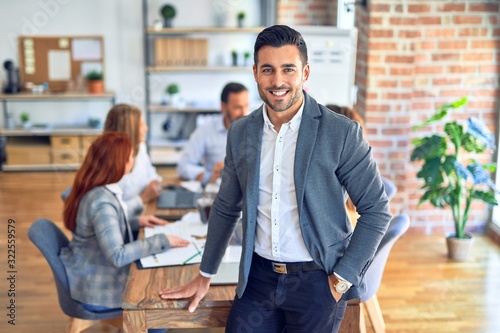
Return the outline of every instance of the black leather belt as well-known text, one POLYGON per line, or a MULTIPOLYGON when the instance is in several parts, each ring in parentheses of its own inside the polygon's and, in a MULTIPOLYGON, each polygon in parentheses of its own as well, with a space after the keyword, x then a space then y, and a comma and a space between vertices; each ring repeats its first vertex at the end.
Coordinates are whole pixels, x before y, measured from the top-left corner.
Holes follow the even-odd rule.
POLYGON ((265 263, 265 266, 269 267, 275 272, 281 274, 285 274, 303 272, 318 270, 323 269, 313 261, 305 262, 290 263, 274 262, 265 258, 261 257, 256 254, 253 254, 265 263))

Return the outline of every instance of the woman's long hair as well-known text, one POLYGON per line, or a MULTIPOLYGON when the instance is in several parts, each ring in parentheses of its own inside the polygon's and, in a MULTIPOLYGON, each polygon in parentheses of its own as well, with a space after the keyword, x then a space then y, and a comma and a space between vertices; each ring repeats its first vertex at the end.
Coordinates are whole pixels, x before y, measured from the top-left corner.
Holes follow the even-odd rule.
POLYGON ((126 133, 112 132, 106 132, 98 137, 92 144, 89 149, 82 164, 76 173, 72 189, 70 194, 65 202, 63 216, 64 224, 69 230, 74 231, 76 227, 76 218, 80 201, 85 194, 95 187, 118 182, 123 176, 125 172, 125 166, 129 159, 132 149, 131 142, 126 133))
POLYGON ((107 117, 104 126, 104 132, 114 131, 119 132, 126 133, 131 141, 134 151, 134 156, 137 156, 140 142, 140 130, 142 113, 137 107, 127 104, 117 104, 111 108, 107 115, 107 117))

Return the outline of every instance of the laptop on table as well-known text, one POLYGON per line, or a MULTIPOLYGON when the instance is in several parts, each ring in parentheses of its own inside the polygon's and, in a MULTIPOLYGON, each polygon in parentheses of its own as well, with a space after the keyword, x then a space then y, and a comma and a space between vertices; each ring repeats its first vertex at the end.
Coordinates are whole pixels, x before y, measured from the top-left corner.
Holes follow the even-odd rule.
POLYGON ((160 195, 157 200, 157 209, 189 209, 196 208, 196 200, 202 195, 199 193, 193 192, 186 189, 182 187, 173 185, 168 185, 163 188, 160 195))

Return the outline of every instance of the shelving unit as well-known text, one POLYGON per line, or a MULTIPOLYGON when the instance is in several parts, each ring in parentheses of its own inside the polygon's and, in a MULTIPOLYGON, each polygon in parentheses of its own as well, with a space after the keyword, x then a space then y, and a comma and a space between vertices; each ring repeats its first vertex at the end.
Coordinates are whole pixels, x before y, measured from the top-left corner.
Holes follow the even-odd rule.
MULTIPOLYGON (((78 126, 55 127, 49 124, 43 127, 34 126, 28 129, 19 127, 13 128, 0 128, 0 136, 7 138, 6 151, 7 161, 2 167, 2 171, 67 170, 73 170, 78 168, 85 153, 94 138, 102 133, 102 129, 78 126)), ((102 94, 90 94, 82 92, 69 92, 65 93, 55 93, 33 94, 29 93, 9 94, 0 94, 3 110, 4 122, 7 126, 8 108, 9 103, 22 102, 33 102, 37 103, 49 101, 63 102, 78 102, 109 101, 112 106, 115 102, 115 97, 113 93, 109 92, 102 94)))
MULTIPOLYGON (((154 164, 176 164, 180 155, 180 151, 188 138, 177 140, 166 137, 153 136, 154 126, 158 122, 152 120, 153 116, 159 117, 161 113, 175 117, 180 114, 184 116, 195 117, 202 114, 212 114, 220 112, 218 105, 212 105, 196 106, 189 103, 184 107, 179 108, 168 105, 162 105, 158 100, 154 101, 151 97, 152 93, 152 79, 161 76, 169 77, 181 75, 199 78, 195 84, 203 81, 207 82, 205 89, 210 91, 211 97, 215 98, 220 95, 219 87, 213 85, 211 81, 212 77, 207 77, 213 75, 251 76, 252 71, 250 62, 244 65, 240 63, 234 66, 219 60, 215 61, 212 53, 218 46, 209 45, 214 39, 229 36, 251 35, 253 39, 264 27, 248 27, 244 28, 228 27, 180 27, 155 29, 150 26, 148 15, 148 0, 143 0, 144 61, 145 79, 145 104, 146 120, 149 127, 148 138, 149 153, 154 164), (159 39, 170 39, 169 43, 164 43, 169 46, 177 44, 169 44, 175 40, 179 42, 179 47, 166 48, 162 49, 164 56, 174 55, 178 61, 170 61, 174 63, 181 62, 183 64, 159 64, 160 60, 156 58, 159 39), (196 57, 198 55, 205 58, 190 61, 189 57, 196 57), (206 49, 199 45, 206 45, 206 49), (180 60, 184 56, 188 58, 180 60)), ((229 55, 230 51, 217 48, 217 52, 229 55)), ((253 44, 249 43, 244 48, 249 51, 253 48, 253 44)), ((191 126, 194 122, 191 117, 188 122, 191 126)), ((189 96, 191 100, 196 101, 196 97, 189 96)))

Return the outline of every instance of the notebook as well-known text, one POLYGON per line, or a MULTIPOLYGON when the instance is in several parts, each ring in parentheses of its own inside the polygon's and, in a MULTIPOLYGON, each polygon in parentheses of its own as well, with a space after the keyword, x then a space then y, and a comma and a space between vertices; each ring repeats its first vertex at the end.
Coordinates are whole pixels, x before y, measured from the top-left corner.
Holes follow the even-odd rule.
POLYGON ((216 275, 212 277, 210 284, 213 285, 225 285, 236 284, 238 283, 239 269, 239 262, 222 262, 219 267, 218 271, 216 275))
POLYGON ((196 208, 196 200, 201 194, 190 191, 182 187, 178 186, 169 185, 169 186, 164 187, 157 201, 157 208, 162 209, 169 209, 180 208, 187 209, 196 208))

